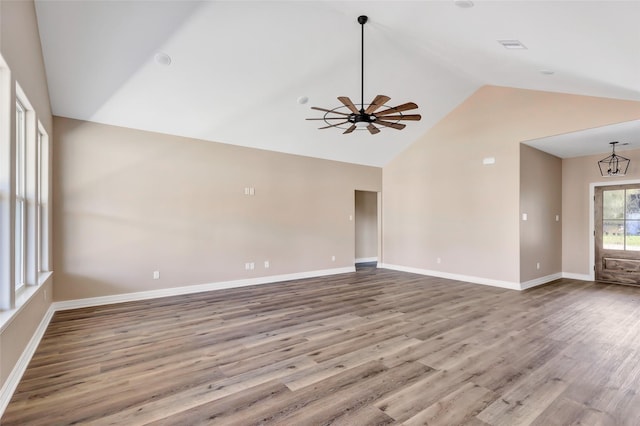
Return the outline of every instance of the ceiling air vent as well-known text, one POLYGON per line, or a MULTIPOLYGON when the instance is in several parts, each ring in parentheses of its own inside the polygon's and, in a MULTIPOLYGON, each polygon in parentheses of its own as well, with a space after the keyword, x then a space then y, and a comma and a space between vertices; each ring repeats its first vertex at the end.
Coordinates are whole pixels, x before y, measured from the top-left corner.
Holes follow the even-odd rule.
POLYGON ((501 45, 507 49, 527 49, 520 41, 516 40, 498 40, 498 41, 501 45))

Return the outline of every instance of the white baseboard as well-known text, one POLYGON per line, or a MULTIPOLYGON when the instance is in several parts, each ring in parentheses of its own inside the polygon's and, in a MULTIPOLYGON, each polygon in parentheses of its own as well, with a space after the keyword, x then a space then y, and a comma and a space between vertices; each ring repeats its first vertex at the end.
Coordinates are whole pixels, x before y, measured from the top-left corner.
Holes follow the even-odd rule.
POLYGON ((43 317, 37 328, 4 384, 0 390, 0 417, 1 417, 9 403, 23 375, 41 340, 55 312, 55 308, 51 305, 43 317))
POLYGON ((569 273, 563 272, 562 274, 562 278, 572 279, 584 281, 593 281, 594 279, 593 277, 588 274, 583 274, 569 273))
POLYGON ((365 258, 357 258, 355 259, 355 263, 362 263, 377 262, 378 258, 376 257, 369 257, 365 258))
POLYGON ((377 268, 383 268, 418 274, 468 282, 477 284, 486 285, 516 290, 525 290, 537 286, 542 285, 561 278, 569 278, 590 280, 588 276, 581 276, 574 274, 570 277, 563 273, 557 273, 538 278, 521 283, 497 280, 458 274, 454 274, 438 271, 428 270, 417 268, 389 264, 379 263, 377 268))
POLYGON ((440 271, 436 271, 410 267, 383 263, 378 263, 378 268, 383 268, 406 272, 449 279, 468 282, 478 284, 504 288, 515 290, 521 290, 520 283, 505 281, 490 279, 479 277, 457 274, 448 273, 440 271))
POLYGON ((339 274, 344 273, 355 272, 355 266, 346 267, 297 273, 269 276, 245 279, 177 287, 155 290, 114 295, 54 302, 53 304, 56 311, 96 306, 164 297, 196 293, 217 290, 226 289, 265 284, 339 274))
POLYGON ((524 290, 537 286, 545 284, 558 279, 563 278, 563 273, 556 273, 524 282, 520 283, 521 289, 524 290))

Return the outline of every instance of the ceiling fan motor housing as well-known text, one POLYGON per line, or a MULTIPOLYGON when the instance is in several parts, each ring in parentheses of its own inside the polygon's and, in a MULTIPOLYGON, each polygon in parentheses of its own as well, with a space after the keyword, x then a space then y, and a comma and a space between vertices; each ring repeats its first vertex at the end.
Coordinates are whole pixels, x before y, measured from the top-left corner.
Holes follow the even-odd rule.
POLYGON ((354 124, 358 125, 362 125, 361 123, 367 124, 371 123, 375 121, 375 116, 368 114, 364 113, 364 111, 361 111, 360 114, 351 114, 348 121, 354 124))

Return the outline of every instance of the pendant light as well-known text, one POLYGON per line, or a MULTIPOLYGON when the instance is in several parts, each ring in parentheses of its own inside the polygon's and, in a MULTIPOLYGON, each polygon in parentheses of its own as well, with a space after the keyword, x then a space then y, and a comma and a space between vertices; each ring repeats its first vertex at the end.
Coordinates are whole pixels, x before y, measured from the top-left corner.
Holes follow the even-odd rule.
POLYGON ((609 156, 597 162, 602 176, 605 177, 610 177, 625 176, 630 163, 630 159, 617 155, 615 152, 615 145, 620 142, 610 142, 610 145, 612 145, 612 154, 609 156))

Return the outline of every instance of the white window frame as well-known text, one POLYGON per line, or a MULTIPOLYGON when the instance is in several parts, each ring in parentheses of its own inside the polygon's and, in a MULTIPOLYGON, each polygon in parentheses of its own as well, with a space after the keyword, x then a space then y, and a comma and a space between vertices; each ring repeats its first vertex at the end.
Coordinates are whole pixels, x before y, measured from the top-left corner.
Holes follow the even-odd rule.
POLYGON ((42 273, 50 271, 50 206, 49 200, 50 188, 50 154, 49 138, 41 123, 39 123, 37 137, 37 164, 36 171, 37 175, 36 198, 37 209, 36 212, 36 232, 37 236, 36 243, 36 268, 39 280, 42 273))
POLYGON ((50 211, 51 181, 51 153, 50 140, 44 126, 38 120, 36 112, 18 83, 12 78, 10 70, 0 54, 0 331, 27 305, 38 291, 39 284, 48 283, 51 276, 51 215, 50 211))
POLYGON ((14 252, 15 262, 14 287, 16 292, 20 291, 26 284, 27 266, 27 186, 26 182, 27 174, 27 109, 21 99, 16 98, 15 107, 16 124, 15 137, 15 230, 14 252))
POLYGON ((13 231, 13 221, 14 205, 13 201, 14 179, 14 128, 15 122, 13 85, 10 71, 0 54, 0 310, 8 310, 14 307, 15 298, 14 283, 13 231))

